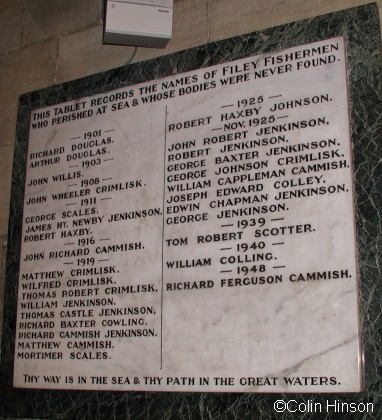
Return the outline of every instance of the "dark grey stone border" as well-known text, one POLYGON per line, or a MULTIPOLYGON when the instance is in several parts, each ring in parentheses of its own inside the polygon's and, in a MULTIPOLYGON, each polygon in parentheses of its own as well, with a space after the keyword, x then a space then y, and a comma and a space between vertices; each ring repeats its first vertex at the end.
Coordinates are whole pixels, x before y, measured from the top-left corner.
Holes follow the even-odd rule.
POLYGON ((275 414, 273 403, 278 399, 293 399, 300 403, 319 402, 325 407, 326 402, 373 403, 375 412, 359 414, 333 411, 311 414, 305 413, 306 418, 321 418, 361 419, 382 417, 382 259, 382 215, 380 211, 382 198, 382 134, 381 67, 379 14, 376 4, 370 4, 213 43, 144 62, 138 63, 23 95, 20 100, 13 172, 6 272, 4 319, 0 379, 0 415, 7 417, 66 419, 199 419, 249 419, 296 418, 296 413, 275 414), (22 209, 30 112, 34 109, 94 94, 102 93, 116 88, 266 52, 271 52, 337 36, 345 36, 347 46, 356 195, 357 235, 361 281, 361 320, 364 357, 364 391, 357 394, 255 394, 117 392, 24 390, 12 388, 14 339, 16 320, 16 303, 21 235, 22 209))

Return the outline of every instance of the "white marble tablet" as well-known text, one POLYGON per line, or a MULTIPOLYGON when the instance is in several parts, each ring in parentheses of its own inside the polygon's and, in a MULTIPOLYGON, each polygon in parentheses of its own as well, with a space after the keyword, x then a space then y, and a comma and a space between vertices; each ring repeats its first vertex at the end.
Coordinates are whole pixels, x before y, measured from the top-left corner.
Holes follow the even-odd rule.
POLYGON ((254 56, 33 111, 31 115, 21 253, 15 359, 14 386, 26 388, 105 390, 255 392, 359 392, 361 388, 357 260, 348 93, 344 38, 336 38, 260 56, 254 56))

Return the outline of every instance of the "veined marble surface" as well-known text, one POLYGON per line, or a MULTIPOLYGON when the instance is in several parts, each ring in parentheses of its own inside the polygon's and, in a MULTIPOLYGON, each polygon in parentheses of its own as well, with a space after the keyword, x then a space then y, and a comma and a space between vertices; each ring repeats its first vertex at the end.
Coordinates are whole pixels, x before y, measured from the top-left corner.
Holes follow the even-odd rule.
MULTIPOLYGON (((134 65, 22 96, 20 104, 13 183, 11 217, 7 266, 6 301, 3 337, 1 394, 4 398, 1 415, 17 417, 75 418, 124 418, 128 417, 139 418, 203 417, 236 418, 256 417, 271 418, 276 417, 274 403, 278 399, 289 399, 284 395, 213 394, 201 393, 190 394, 168 393, 105 393, 70 391, 22 390, 12 388, 12 381, 18 266, 20 251, 22 204, 30 110, 37 108, 108 91, 122 84, 129 85, 167 76, 177 72, 189 71, 243 57, 282 50, 286 48, 340 36, 345 37, 348 54, 348 71, 350 86, 351 133, 352 137, 357 229, 358 258, 361 298, 361 330, 364 366, 364 391, 356 394, 315 394, 293 395, 295 401, 308 405, 313 402, 330 418, 335 410, 334 406, 326 403, 344 402, 362 404, 373 403, 373 413, 377 418, 381 413, 380 390, 380 356, 381 338, 379 326, 381 290, 379 250, 381 225, 379 212, 381 184, 380 158, 381 154, 381 129, 378 118, 381 114, 380 69, 380 46, 378 12, 375 5, 368 5, 223 41, 147 62, 134 65)), ((282 418, 293 418, 294 414, 284 412, 282 418)))
POLYGON ((353 199, 354 195, 344 37, 337 37, 276 52, 237 60, 33 111, 31 121, 22 230, 14 386, 23 388, 109 390, 256 392, 355 392, 361 389, 357 255, 353 199), (42 335, 29 336, 40 329, 42 335))

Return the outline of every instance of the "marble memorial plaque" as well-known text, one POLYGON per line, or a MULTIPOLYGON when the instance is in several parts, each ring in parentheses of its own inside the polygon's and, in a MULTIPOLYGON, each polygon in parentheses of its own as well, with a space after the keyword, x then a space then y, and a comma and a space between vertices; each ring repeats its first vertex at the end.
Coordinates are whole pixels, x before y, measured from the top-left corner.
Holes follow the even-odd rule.
POLYGON ((25 388, 104 390, 256 392, 352 392, 361 391, 358 291, 352 165, 345 40, 339 37, 268 54, 253 56, 36 110, 31 115, 22 236, 15 355, 14 386, 25 388))

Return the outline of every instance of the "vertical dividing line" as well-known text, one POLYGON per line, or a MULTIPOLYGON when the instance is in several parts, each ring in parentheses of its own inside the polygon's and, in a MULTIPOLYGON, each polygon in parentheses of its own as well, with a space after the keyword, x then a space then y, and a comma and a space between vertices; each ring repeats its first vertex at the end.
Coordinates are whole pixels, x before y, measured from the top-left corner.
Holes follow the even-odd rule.
POLYGON ((164 158, 163 181, 163 189, 162 212, 162 256, 161 289, 161 315, 160 338, 160 369, 162 369, 163 363, 163 308, 164 274, 164 239, 165 217, 165 197, 166 175, 166 161, 167 139, 167 105, 165 108, 165 119, 164 152, 164 158))

